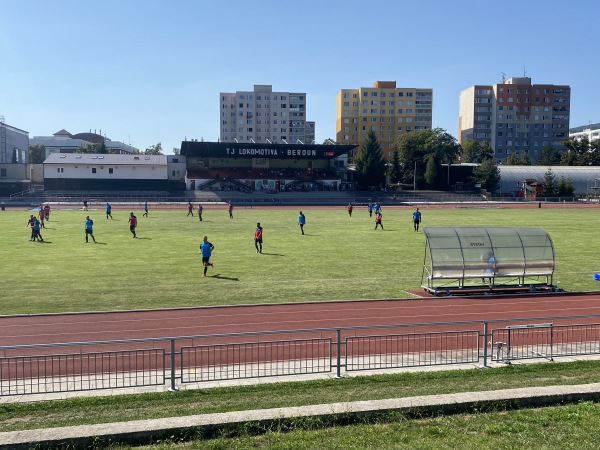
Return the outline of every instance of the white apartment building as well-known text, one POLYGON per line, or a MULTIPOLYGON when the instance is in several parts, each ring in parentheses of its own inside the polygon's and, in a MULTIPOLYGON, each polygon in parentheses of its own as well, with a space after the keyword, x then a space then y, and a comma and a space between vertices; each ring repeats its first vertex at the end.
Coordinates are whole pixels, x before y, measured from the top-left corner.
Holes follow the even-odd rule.
POLYGON ((231 93, 220 93, 220 142, 261 143, 269 143, 312 144, 315 139, 315 123, 306 120, 306 93, 280 92, 273 92, 272 85, 254 85, 254 91, 238 91, 231 93))
POLYGON ((575 139, 580 140, 584 137, 586 137, 590 143, 595 140, 600 139, 600 122, 595 124, 588 124, 590 125, 576 127, 569 130, 569 137, 575 139))

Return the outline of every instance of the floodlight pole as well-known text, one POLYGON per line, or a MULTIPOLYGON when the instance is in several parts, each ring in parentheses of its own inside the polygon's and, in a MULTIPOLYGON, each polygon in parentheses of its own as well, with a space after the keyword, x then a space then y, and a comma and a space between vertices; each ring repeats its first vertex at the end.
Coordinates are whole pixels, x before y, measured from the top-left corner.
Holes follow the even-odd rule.
POLYGON ((416 170, 417 164, 416 159, 414 165, 413 183, 413 190, 416 191, 416 170))

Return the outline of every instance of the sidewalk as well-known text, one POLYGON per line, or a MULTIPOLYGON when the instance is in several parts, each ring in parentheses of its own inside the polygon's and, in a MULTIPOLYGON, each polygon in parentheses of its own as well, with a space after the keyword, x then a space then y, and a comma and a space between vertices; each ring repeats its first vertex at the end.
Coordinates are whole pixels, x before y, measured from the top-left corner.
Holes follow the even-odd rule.
POLYGON ((109 442, 113 444, 120 442, 126 443, 145 442, 177 436, 211 436, 225 428, 245 427, 249 424, 260 424, 261 429, 268 429, 272 426, 281 424, 299 417, 320 419, 326 423, 335 424, 345 423, 357 416, 366 416, 388 412, 396 412, 414 414, 469 412, 475 408, 480 409, 486 405, 492 406, 500 402, 509 403, 512 408, 521 407, 546 406, 571 402, 598 400, 600 396, 600 383, 583 385, 527 388, 439 395, 316 405, 297 407, 244 411, 114 423, 21 431, 0 433, 0 449, 27 449, 35 445, 46 447, 59 445, 80 446, 109 442))

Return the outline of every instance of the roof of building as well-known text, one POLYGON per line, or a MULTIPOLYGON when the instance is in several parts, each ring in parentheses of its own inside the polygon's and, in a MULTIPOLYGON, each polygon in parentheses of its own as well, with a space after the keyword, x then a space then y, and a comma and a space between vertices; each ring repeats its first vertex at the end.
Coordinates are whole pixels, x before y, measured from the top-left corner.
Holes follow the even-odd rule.
POLYGON ((588 130, 595 130, 600 129, 600 123, 595 123, 597 124, 592 124, 576 127, 569 129, 569 133, 577 133, 582 132, 588 130))
POLYGON ((115 154, 96 154, 74 153, 51 153, 43 164, 95 164, 118 165, 144 165, 167 166, 167 157, 164 155, 151 155, 137 154, 133 155, 115 154))
POLYGON ((522 183, 528 179, 533 179, 543 183, 545 174, 550 169, 557 182, 562 177, 572 180, 576 194, 585 194, 594 186, 600 183, 600 175, 600 166, 516 166, 500 165, 499 167, 501 178, 501 188, 495 192, 510 193, 522 188, 522 183))

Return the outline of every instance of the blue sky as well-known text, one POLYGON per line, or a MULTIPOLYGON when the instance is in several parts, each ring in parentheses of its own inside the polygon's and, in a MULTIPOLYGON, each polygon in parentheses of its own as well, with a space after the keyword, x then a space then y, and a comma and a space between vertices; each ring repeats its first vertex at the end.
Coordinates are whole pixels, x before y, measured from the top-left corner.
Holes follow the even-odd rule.
POLYGON ((130 143, 142 150, 161 141, 166 154, 187 137, 215 141, 219 138, 219 93, 252 90, 255 84, 271 84, 276 91, 307 92, 307 119, 316 121, 317 142, 335 136, 335 96, 340 89, 372 86, 375 81, 396 81, 399 87, 433 88, 433 125, 457 136, 459 91, 475 84, 494 84, 503 76, 523 76, 524 69, 534 84, 568 84, 572 87, 570 127, 600 122, 599 46, 596 32, 600 3, 580 0, 569 2, 531 0, 495 2, 483 0, 366 1, 204 0, 105 0, 101 2, 32 0, 26 1, 0 0, 0 112, 8 124, 27 130, 31 136, 50 135, 63 128, 73 133, 100 130, 109 138, 130 143))

